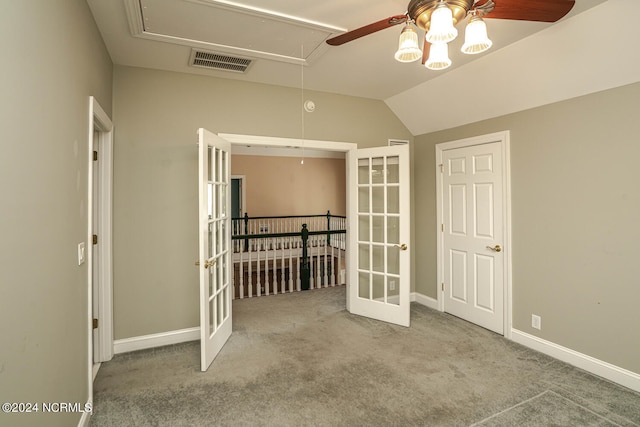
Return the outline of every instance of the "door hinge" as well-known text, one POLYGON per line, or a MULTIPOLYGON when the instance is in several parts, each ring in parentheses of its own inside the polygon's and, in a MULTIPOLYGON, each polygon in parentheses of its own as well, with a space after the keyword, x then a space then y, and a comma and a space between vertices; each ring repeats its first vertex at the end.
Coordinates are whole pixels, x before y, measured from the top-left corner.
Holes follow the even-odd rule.
POLYGON ((441 289, 444 293, 445 289, 445 285, 444 282, 442 283, 441 284, 441 289))
POLYGON ((98 243, 98 236, 95 234, 93 234, 92 237, 92 243, 93 245, 97 245, 98 243))
POLYGON ((92 321, 92 325, 93 329, 97 329, 98 327, 98 320, 97 318, 93 318, 92 321))
POLYGON ((93 151, 93 161, 97 161, 98 159, 98 153, 97 151, 93 151))
POLYGON ((441 224, 441 231, 444 232, 445 230, 445 225, 443 224, 441 224))
POLYGON ((441 173, 445 172, 444 171, 444 165, 442 164, 439 165, 441 173))

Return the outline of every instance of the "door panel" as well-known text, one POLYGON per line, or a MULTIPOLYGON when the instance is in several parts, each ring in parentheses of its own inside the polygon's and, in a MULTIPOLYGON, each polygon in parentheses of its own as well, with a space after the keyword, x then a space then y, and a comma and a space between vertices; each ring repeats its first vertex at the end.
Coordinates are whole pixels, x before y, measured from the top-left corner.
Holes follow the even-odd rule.
POLYGON ((409 327, 409 289, 410 285, 409 216, 410 205, 409 194, 409 169, 408 146, 395 146, 358 150, 349 153, 349 221, 350 237, 349 260, 349 288, 348 309, 352 313, 409 327))
POLYGON ((443 255, 444 303, 445 311, 499 333, 504 333, 504 302, 503 252, 491 249, 503 244, 502 227, 502 194, 504 187, 502 169, 502 150, 499 142, 490 143, 446 150, 443 151, 443 176, 442 185, 444 230, 443 235, 443 255))
POLYGON ((200 290, 201 370, 206 371, 229 337, 232 330, 232 321, 230 279, 230 242, 231 238, 230 227, 230 143, 205 129, 198 129, 199 139, 199 232, 200 250, 198 263, 200 270, 200 290))

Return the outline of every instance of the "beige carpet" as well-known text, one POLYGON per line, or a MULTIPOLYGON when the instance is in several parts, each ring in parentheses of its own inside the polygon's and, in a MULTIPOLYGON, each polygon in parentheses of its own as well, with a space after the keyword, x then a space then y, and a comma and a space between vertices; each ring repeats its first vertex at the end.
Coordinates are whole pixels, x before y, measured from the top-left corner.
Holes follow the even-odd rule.
POLYGON ((197 342, 120 355, 102 366, 95 382, 95 399, 92 426, 368 426, 521 426, 640 426, 640 394, 601 379, 507 340, 500 336, 456 318, 412 303, 410 328, 399 327, 349 314, 345 309, 345 287, 234 301, 234 333, 207 373, 199 372, 199 346, 197 342))

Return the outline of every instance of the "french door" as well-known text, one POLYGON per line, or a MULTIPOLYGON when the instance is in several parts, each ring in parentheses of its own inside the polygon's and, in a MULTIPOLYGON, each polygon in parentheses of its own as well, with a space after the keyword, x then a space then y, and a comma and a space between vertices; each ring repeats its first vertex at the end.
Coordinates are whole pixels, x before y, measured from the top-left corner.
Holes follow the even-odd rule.
POLYGON ((231 210, 230 183, 230 143, 222 138, 200 127, 198 131, 199 143, 199 260, 197 264, 200 270, 200 323, 201 345, 201 370, 206 371, 229 337, 232 331, 231 240, 230 214, 231 210))
POLYGON ((408 327, 410 323, 410 202, 409 146, 392 146, 366 149, 356 149, 348 152, 349 172, 348 182, 349 242, 348 260, 349 284, 347 307, 352 313, 408 327))

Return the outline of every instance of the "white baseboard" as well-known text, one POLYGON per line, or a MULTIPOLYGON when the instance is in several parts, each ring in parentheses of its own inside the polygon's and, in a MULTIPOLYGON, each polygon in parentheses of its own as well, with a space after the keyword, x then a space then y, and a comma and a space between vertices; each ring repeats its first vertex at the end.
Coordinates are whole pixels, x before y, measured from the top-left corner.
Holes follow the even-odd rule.
POLYGON ((93 379, 95 382, 95 379, 99 370, 101 366, 101 362, 97 362, 99 363, 94 363, 92 367, 92 373, 93 379))
POLYGON ((511 339, 516 342, 587 371, 594 374, 634 390, 640 392, 640 374, 630 371, 581 353, 529 334, 516 329, 512 329, 511 334, 511 339))
POLYGON ((114 353, 119 354, 139 350, 192 341, 200 339, 200 328, 198 327, 191 328, 160 333, 117 340, 114 341, 114 353))
POLYGON ((435 310, 439 310, 438 305, 438 301, 435 299, 425 295, 415 292, 411 294, 411 302, 416 302, 422 305, 426 306, 435 310))
POLYGON ((83 412, 78 424, 78 427, 87 427, 89 426, 89 422, 91 417, 91 413, 89 412, 83 412))

